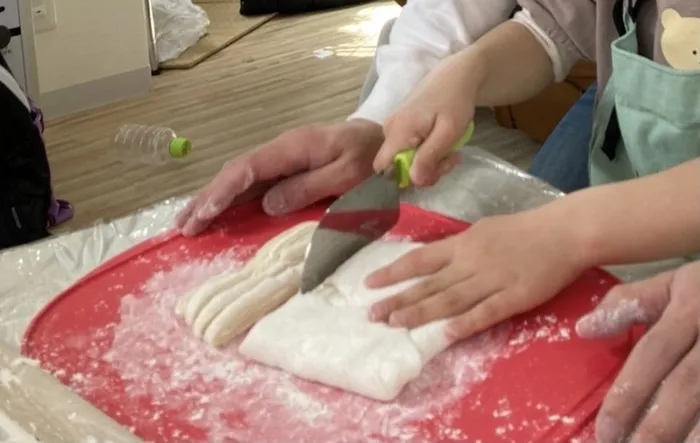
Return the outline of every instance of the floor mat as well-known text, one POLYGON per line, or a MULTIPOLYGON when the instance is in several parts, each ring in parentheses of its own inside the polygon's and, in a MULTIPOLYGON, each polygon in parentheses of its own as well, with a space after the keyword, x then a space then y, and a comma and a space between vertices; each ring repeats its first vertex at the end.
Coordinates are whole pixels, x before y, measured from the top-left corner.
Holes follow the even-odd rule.
POLYGON ((198 0, 194 2, 207 11, 211 23, 207 34, 177 58, 160 64, 161 69, 190 69, 261 26, 272 18, 275 14, 250 17, 240 16, 239 11, 240 4, 239 0, 198 0))

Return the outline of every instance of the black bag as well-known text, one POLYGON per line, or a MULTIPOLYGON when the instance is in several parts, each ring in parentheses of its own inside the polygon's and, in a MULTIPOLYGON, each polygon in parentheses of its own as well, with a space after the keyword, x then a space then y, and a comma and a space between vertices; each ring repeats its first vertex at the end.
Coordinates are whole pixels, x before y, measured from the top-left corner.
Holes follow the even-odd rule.
POLYGON ((50 235, 48 231, 50 209, 52 202, 51 176, 44 143, 39 129, 35 123, 26 97, 12 77, 7 65, 0 54, 0 70, 4 71, 0 79, 0 249, 19 245, 45 238, 50 235))

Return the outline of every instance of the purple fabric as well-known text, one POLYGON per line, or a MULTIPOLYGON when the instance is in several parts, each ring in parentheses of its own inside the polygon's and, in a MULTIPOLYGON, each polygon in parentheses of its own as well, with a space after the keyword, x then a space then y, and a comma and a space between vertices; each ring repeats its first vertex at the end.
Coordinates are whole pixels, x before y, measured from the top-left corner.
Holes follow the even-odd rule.
MULTIPOLYGON (((58 225, 72 218, 74 214, 74 210, 72 206, 69 202, 52 197, 51 204, 49 208, 48 221, 48 226, 51 227, 58 225)), ((43 114, 33 101, 29 99, 32 117, 36 126, 43 138, 44 130, 45 128, 43 114)))

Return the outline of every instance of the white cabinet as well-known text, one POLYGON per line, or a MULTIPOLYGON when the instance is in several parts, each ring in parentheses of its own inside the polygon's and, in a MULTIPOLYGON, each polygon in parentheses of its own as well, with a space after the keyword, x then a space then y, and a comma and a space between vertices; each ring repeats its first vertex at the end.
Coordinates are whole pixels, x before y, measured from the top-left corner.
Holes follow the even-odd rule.
POLYGON ((36 73, 35 68, 36 64, 34 59, 35 55, 33 45, 34 39, 30 13, 31 9, 29 0, 0 0, 0 28, 0 34, 6 35, 9 30, 10 39, 0 37, 0 51, 17 81, 26 92, 31 95, 37 95, 36 73))

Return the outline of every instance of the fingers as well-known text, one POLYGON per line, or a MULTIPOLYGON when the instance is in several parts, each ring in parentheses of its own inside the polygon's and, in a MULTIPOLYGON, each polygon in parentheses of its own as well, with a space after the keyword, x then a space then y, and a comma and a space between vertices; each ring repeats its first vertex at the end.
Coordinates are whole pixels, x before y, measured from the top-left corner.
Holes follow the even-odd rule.
POLYGON ((199 216, 199 209, 203 206, 201 201, 206 201, 208 198, 208 189, 204 189, 197 195, 191 198, 186 208, 181 211, 176 218, 176 225, 183 235, 188 236, 196 235, 203 231, 210 223, 212 219, 208 218, 204 219, 199 216))
POLYGON ((416 154, 410 173, 412 182, 419 186, 425 186, 431 180, 439 177, 440 168, 446 168, 443 165, 443 160, 450 157, 455 144, 462 134, 463 129, 452 121, 445 118, 438 117, 431 132, 421 145, 416 154))
MULTIPOLYGON (((454 277, 450 278, 448 272, 438 272, 438 273, 418 283, 412 287, 402 292, 387 298, 376 303, 370 310, 370 318, 374 321, 387 321, 391 326, 400 327, 414 327, 425 323, 422 318, 426 318, 424 311, 424 305, 420 302, 430 298, 442 292, 457 282, 454 277), (422 306, 416 310, 417 304, 422 306)), ((459 274, 455 278, 459 279, 459 274)))
POLYGON ((178 229, 182 230, 187 223, 191 216, 197 204, 196 202, 197 196, 192 196, 189 200, 186 205, 182 210, 177 213, 175 220, 175 224, 178 229))
POLYGON ((211 221, 246 193, 254 184, 266 182, 284 177, 309 168, 312 150, 307 143, 298 143, 294 141, 303 140, 304 134, 299 130, 295 133, 286 133, 248 153, 229 160, 215 177, 198 195, 193 198, 187 206, 176 218, 176 225, 184 235, 193 235, 197 234, 207 227, 211 221))
POLYGON ((519 299, 510 292, 506 291, 501 291, 494 294, 486 294, 484 299, 469 311, 450 321, 446 327, 446 334, 449 341, 454 342, 470 337, 483 331, 515 315, 522 313, 518 305, 513 304, 513 300, 519 299))
POLYGON ((699 420, 692 429, 684 441, 684 443, 700 443, 700 420, 699 420))
POLYGON ((375 158, 373 165, 376 171, 383 171, 390 167, 393 163, 394 157, 400 152, 411 149, 417 149, 421 143, 432 131, 435 120, 435 116, 429 113, 415 112, 409 110, 391 117, 384 125, 384 130, 385 140, 375 158))
POLYGON ((373 288, 385 287, 394 284, 413 278, 436 273, 449 263, 452 253, 448 243, 449 238, 413 250, 402 256, 391 264, 380 269, 374 272, 367 277, 366 283, 368 287, 373 288))
POLYGON ((227 162, 222 169, 207 186, 194 197, 190 201, 184 210, 180 212, 176 218, 176 226, 182 231, 183 235, 195 235, 202 231, 216 217, 232 204, 234 199, 248 190, 256 181, 256 176, 251 164, 247 159, 237 157, 227 162))
MULTIPOLYGON (((627 330, 634 325, 646 323, 648 315, 637 298, 623 298, 616 300, 616 304, 598 308, 577 321, 576 326, 576 332, 580 337, 591 339, 615 336, 627 330)), ((612 290, 610 295, 617 295, 612 290)))
POLYGON ((637 324, 650 324, 656 322, 664 311, 669 302, 670 292, 670 286, 673 276, 673 272, 660 274, 647 280, 616 286, 610 290, 601 304, 592 312, 581 318, 576 325, 577 334, 583 338, 595 338, 610 337, 621 333, 637 324))
POLYGON ((428 297, 432 294, 433 288, 431 284, 436 280, 427 280, 416 285, 422 287, 422 290, 416 290, 400 293, 382 300, 376 303, 370 308, 369 315, 370 321, 379 322, 386 322, 393 326, 399 327, 393 314, 403 309, 421 301, 428 297))
POLYGON ((455 284, 448 283, 441 288, 429 294, 419 302, 395 311, 389 316, 389 325, 398 326, 409 328, 414 328, 433 321, 461 315, 481 301, 497 291, 496 286, 489 283, 482 279, 472 277, 461 280, 455 284))
MULTIPOLYGON (((199 201, 203 198, 207 198, 206 188, 198 195, 192 198, 184 209, 178 215, 176 219, 177 226, 180 227, 182 234, 186 236, 197 235, 209 226, 213 218, 203 218, 193 215, 200 206, 199 201)), ((252 200, 262 195, 270 186, 270 182, 260 182, 252 185, 247 190, 235 197, 235 204, 242 204, 252 200)))
POLYGON ((191 204, 178 220, 181 224, 180 227, 184 235, 194 235, 202 231, 211 221, 228 208, 236 197, 248 190, 256 180, 255 173, 247 161, 235 158, 226 163, 222 169, 215 177, 197 196, 192 199, 191 204))
POLYGON ((675 315, 667 313, 637 344, 604 400, 596 421, 596 438, 599 443, 618 442, 629 435, 648 401, 657 388, 693 345, 696 338, 696 325, 691 322, 679 322, 675 315))
POLYGON ((455 144, 461 135, 462 126, 445 117, 432 117, 428 114, 414 113, 408 111, 392 118, 385 126, 385 141, 374 162, 374 168, 378 171, 388 169, 397 153, 410 149, 418 149, 410 173, 413 184, 417 186, 430 186, 437 182, 439 178, 447 173, 460 161, 461 157, 454 156, 452 152, 455 144))
POLYGON ((462 157, 459 153, 455 153, 450 155, 446 158, 441 161, 434 173, 426 177, 422 184, 418 186, 427 187, 434 186, 442 177, 450 173, 455 167, 461 163, 462 157))
POLYGON ((696 416, 700 408, 700 385, 697 378, 700 371, 700 347, 696 344, 666 378, 661 386, 655 399, 647 414, 639 424, 630 440, 633 443, 661 443, 682 441, 696 420, 696 416))
MULTIPOLYGON (((322 168, 299 174, 283 180, 271 188, 265 195, 263 199, 263 208, 268 215, 280 215, 296 211, 312 204, 322 199, 338 193, 338 185, 343 185, 349 182, 344 178, 348 173, 348 169, 339 163, 334 163, 322 168)), ((354 181, 360 181, 360 176, 354 181)))
POLYGON ((255 171, 254 164, 244 159, 240 162, 235 159, 226 163, 223 172, 217 175, 209 186, 210 190, 206 199, 203 199, 203 203, 196 214, 197 218, 206 220, 210 220, 217 216, 232 203, 235 198, 247 190, 257 181, 265 178, 258 178, 258 172, 255 171))

